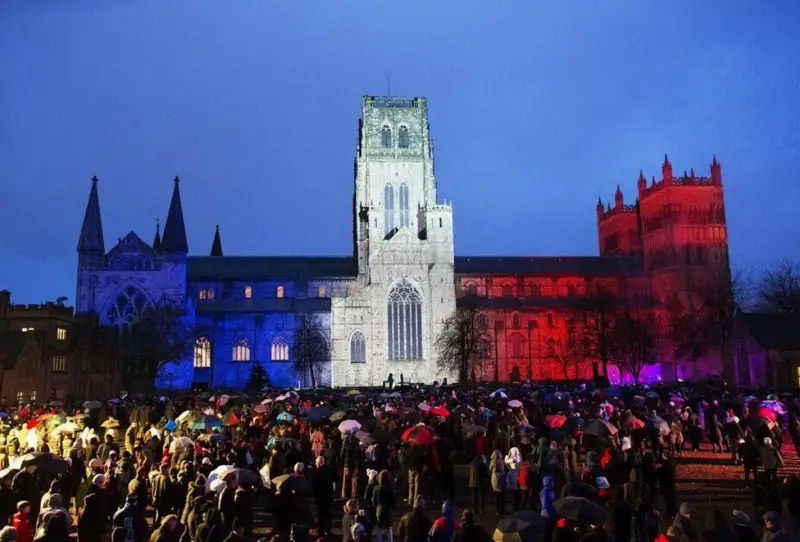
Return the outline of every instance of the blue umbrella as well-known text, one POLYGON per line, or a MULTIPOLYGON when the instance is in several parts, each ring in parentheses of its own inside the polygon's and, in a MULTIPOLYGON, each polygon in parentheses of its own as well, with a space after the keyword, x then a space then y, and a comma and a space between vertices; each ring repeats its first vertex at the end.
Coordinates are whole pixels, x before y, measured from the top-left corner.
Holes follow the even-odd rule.
POLYGON ((294 416, 291 414, 287 412, 281 412, 277 417, 277 421, 279 422, 283 422, 290 423, 294 420, 294 416))
POLYGON ((165 426, 165 429, 170 432, 175 431, 178 427, 178 425, 174 420, 170 419, 165 426))

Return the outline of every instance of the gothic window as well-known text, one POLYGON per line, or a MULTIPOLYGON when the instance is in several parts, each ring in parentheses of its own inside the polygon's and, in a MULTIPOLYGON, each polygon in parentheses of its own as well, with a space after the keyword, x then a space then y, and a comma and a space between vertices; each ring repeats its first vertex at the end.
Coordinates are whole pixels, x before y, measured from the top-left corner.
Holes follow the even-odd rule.
POLYGON ((479 329, 484 330, 488 328, 488 320, 485 314, 479 314, 476 319, 476 327, 479 329))
POLYGON ((546 340, 546 354, 549 358, 555 356, 555 343, 554 339, 551 338, 546 340))
POLYGON ((319 286, 318 288, 317 297, 320 298, 325 298, 326 296, 326 288, 323 286, 319 286))
POLYGON ((485 337, 481 337, 478 341, 476 347, 476 352, 478 360, 485 360, 490 359, 491 355, 491 344, 489 339, 485 337))
POLYGON ((271 361, 289 361, 289 349, 288 345, 285 340, 282 336, 278 336, 272 341, 271 348, 271 361))
POLYGON ((351 337, 350 342, 350 353, 351 363, 366 363, 366 343, 364 335, 361 331, 355 331, 351 337))
POLYGON ((394 222, 395 218, 394 211, 394 192, 393 188, 390 184, 386 184, 384 191, 384 202, 385 224, 385 234, 388 235, 393 231, 395 226, 394 222))
POLYGON ((512 316, 512 328, 515 329, 519 329, 521 326, 521 318, 519 313, 514 313, 512 316))
POLYGON ((276 297, 279 298, 284 298, 284 287, 282 286, 278 286, 277 288, 276 297))
POLYGON ((401 126, 399 130, 398 137, 398 146, 401 148, 409 148, 409 134, 407 126, 401 126))
POLYGON ((211 344, 208 338, 202 337, 196 340, 194 348, 194 353, 193 366, 196 368, 211 368, 211 344))
POLYGON ((127 286, 117 297, 111 306, 107 309, 106 320, 109 325, 117 327, 129 326, 138 320, 145 310, 152 307, 152 304, 142 291, 133 286, 127 286))
POLYGON ((409 218, 409 191, 407 185, 404 183, 400 185, 399 194, 400 222, 399 228, 408 227, 410 223, 409 218))
POLYGON ((57 356, 52 358, 52 372, 57 373, 61 373, 66 372, 66 358, 63 356, 57 356))
POLYGON ((422 299, 417 289, 404 278, 400 283, 396 284, 389 293, 387 307, 388 351, 390 360, 417 360, 422 359, 422 299))
POLYGON ((515 334, 510 337, 511 356, 517 358, 523 356, 522 352, 523 340, 522 336, 518 334, 515 334))
POLYGON ((250 361, 251 359, 251 351, 250 347, 249 342, 246 338, 242 338, 235 343, 233 347, 232 354, 232 360, 237 362, 250 361))
POLYGON ((59 327, 58 329, 57 327, 57 335, 56 339, 61 341, 66 340, 67 336, 67 330, 68 329, 59 327))
POLYGON ((392 145, 392 139, 391 128, 388 126, 384 126, 381 131, 381 146, 385 148, 390 148, 392 145))
POLYGON ((199 299, 204 300, 213 300, 215 297, 215 292, 212 288, 208 288, 206 289, 202 289, 199 293, 199 299))
POLYGON ((467 296, 473 297, 477 296, 477 285, 473 283, 470 283, 466 285, 466 292, 467 296))
POLYGON ((546 317, 548 327, 554 327, 554 318, 552 313, 548 313, 546 317))
POLYGON ((513 297, 513 289, 511 285, 504 285, 502 288, 502 296, 505 297, 513 297))
POLYGON ((252 297, 252 287, 250 286, 246 286, 244 290, 244 298, 247 299, 251 299, 252 297))

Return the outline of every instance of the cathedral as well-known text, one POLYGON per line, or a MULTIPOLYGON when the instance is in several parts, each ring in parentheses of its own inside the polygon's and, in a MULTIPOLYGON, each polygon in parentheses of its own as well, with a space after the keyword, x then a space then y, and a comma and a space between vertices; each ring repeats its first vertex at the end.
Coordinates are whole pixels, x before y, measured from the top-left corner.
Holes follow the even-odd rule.
MULTIPOLYGON (((391 373, 395 381, 430 383, 457 376, 439 368, 435 344, 446 320, 458 310, 477 310, 482 359, 478 380, 555 379, 566 377, 552 360, 574 320, 576 301, 600 285, 621 293, 641 290, 660 300, 685 289, 688 277, 727 266, 727 239, 720 164, 714 158, 709 178, 690 174, 674 177, 671 164, 665 156, 661 179, 648 182, 640 171, 636 204, 627 205, 618 186, 613 205, 597 204, 599 257, 455 257, 452 206, 438 195, 426 98, 364 97, 355 160, 353 204, 353 255, 349 257, 245 257, 225 255, 218 228, 207 255, 190 255, 177 176, 162 234, 158 229, 151 245, 132 231, 106 252, 96 177, 93 181, 78 243, 76 314, 96 313, 106 325, 122 327, 135 321, 143 311, 167 302, 180 304, 199 333, 188 359, 167 363, 156 378, 156 389, 242 389, 255 363, 264 367, 273 386, 380 386, 391 373), (301 327, 324 346, 323 359, 308 371, 296 369, 297 336, 301 327)), ((718 363, 686 366, 653 359, 651 377, 690 377, 721 372, 718 363)))

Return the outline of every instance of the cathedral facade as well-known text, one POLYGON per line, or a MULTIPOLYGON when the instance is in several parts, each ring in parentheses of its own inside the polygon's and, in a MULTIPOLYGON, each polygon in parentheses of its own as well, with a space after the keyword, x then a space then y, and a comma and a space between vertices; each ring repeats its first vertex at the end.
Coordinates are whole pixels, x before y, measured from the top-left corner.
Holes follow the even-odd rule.
POLYGON ((628 290, 645 291, 661 299, 680 289, 683 276, 727 264, 727 245, 720 166, 714 159, 710 177, 674 177, 666 157, 661 181, 646 182, 640 173, 637 204, 627 206, 618 187, 614 207, 597 204, 600 257, 454 257, 452 206, 439 197, 434 169, 434 153, 425 98, 364 97, 355 159, 352 257, 241 257, 224 255, 218 228, 208 256, 189 255, 177 176, 162 236, 159 230, 150 245, 131 231, 108 252, 105 248, 97 183, 94 178, 78 244, 76 313, 95 313, 108 325, 124 327, 149 308, 167 302, 185 307, 186 318, 199 330, 191 356, 164 365, 156 381, 157 389, 242 388, 255 364, 264 366, 274 386, 306 386, 312 383, 308 370, 297 371, 298 331, 310 325, 324 348, 323 360, 313 366, 316 385, 349 386, 381 385, 391 373, 396 381, 431 382, 457 376, 438 367, 435 343, 447 318, 459 310, 478 310, 483 349, 480 379, 561 378, 553 363, 553 351, 570 327, 576 301, 600 285, 622 294, 628 290))

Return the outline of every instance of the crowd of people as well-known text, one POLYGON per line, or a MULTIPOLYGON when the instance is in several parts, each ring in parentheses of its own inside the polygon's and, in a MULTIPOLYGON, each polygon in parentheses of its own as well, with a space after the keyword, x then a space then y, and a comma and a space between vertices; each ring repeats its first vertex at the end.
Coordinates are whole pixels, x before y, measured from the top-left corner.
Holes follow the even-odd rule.
POLYGON ((492 391, 481 387, 435 386, 392 389, 274 391, 251 397, 239 394, 88 402, 73 410, 58 402, 3 411, 0 449, 0 542, 61 542, 77 531, 78 542, 243 542, 263 537, 276 541, 320 539, 349 541, 482 542, 489 540, 655 542, 783 542, 800 539, 782 524, 782 518, 800 522, 800 480, 782 476, 781 442, 798 436, 793 397, 743 397, 715 387, 559 388, 526 383, 492 391), (677 462, 707 441, 719 458, 742 466, 741 483, 753 486, 752 512, 706 510, 700 519, 695 504, 678 500, 677 462))

